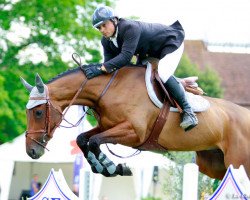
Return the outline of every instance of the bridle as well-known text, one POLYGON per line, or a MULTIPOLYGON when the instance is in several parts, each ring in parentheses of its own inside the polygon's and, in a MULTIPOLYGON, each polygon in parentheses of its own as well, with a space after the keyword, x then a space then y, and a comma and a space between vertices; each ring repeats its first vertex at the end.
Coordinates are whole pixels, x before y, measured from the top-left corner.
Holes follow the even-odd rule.
MULTIPOLYGON (((44 97, 31 97, 28 99, 33 100, 46 100, 45 106, 46 110, 45 120, 44 123, 44 127, 43 129, 35 130, 29 130, 29 129, 25 131, 25 136, 44 148, 45 149, 49 151, 46 145, 48 143, 48 139, 45 138, 50 138, 54 137, 50 134, 53 133, 56 128, 61 126, 60 124, 63 120, 70 124, 71 126, 72 127, 67 127, 65 128, 70 128, 78 126, 80 122, 84 117, 86 115, 87 111, 85 111, 84 115, 78 120, 76 124, 73 124, 69 122, 65 119, 65 116, 69 109, 72 105, 86 84, 88 80, 86 77, 83 82, 81 84, 75 95, 63 114, 61 111, 54 107, 49 97, 49 91, 46 85, 44 85, 45 92, 46 96, 44 97), (61 120, 55 124, 55 125, 51 131, 51 120, 52 116, 51 115, 52 111, 54 111, 58 112, 61 116, 61 120), (42 139, 42 141, 38 141, 29 134, 43 134, 42 139)), ((30 115, 26 115, 28 116, 28 122, 30 119, 30 115)), ((31 112, 29 109, 27 112, 31 112)))

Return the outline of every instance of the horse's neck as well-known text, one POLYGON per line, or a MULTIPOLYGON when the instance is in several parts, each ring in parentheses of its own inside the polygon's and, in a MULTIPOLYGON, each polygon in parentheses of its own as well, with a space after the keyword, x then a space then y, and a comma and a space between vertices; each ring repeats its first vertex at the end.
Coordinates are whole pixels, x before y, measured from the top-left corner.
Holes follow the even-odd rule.
MULTIPOLYGON (((80 70, 79 72, 66 75, 54 81, 47 85, 49 89, 49 95, 52 102, 62 110, 63 110, 69 105, 76 94, 80 88, 82 83, 86 80, 86 78, 83 73, 80 70)), ((109 76, 100 76, 100 77, 89 80, 87 82, 83 87, 82 90, 74 101, 72 105, 83 105, 91 107, 93 106, 99 97, 103 89, 110 79, 109 76)))

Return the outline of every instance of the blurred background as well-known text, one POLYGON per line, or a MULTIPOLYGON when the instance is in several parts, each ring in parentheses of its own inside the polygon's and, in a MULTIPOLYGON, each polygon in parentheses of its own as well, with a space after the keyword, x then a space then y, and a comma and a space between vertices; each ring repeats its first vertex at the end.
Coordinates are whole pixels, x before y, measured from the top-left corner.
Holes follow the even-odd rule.
MULTIPOLYGON (((94 10, 99 4, 111 6, 115 9, 119 17, 123 17, 150 22, 162 23, 168 25, 179 20, 183 26, 186 34, 185 49, 183 57, 176 72, 177 77, 199 76, 199 84, 209 96, 224 98, 245 107, 250 109, 250 97, 247 90, 250 77, 250 28, 249 24, 250 18, 250 2, 246 0, 188 0, 177 0, 173 1, 167 0, 107 0, 103 1, 73 0, 0 0, 0 144, 0 169, 3 173, 7 165, 1 163, 13 161, 10 179, 6 180, 10 186, 9 199, 18 199, 22 190, 29 190, 32 173, 38 173, 41 180, 44 184, 51 167, 58 168, 65 166, 65 175, 69 185, 73 189, 75 155, 70 154, 71 145, 65 141, 64 145, 68 145, 69 158, 67 164, 60 164, 61 161, 55 162, 45 161, 51 163, 47 168, 42 164, 28 163, 24 160, 19 159, 11 151, 25 154, 24 139, 23 134, 26 128, 26 119, 25 108, 28 98, 28 93, 19 80, 20 75, 30 83, 34 84, 35 74, 39 73, 45 82, 62 72, 76 66, 71 57, 72 53, 77 52, 81 57, 83 64, 102 62, 102 50, 100 42, 101 34, 91 26, 91 17, 94 10), (18 146, 6 147, 6 145, 15 144, 16 140, 21 141, 18 146), (21 176, 17 171, 21 169, 21 176), (19 183, 18 189, 15 183, 19 183)), ((182 175, 182 168, 185 163, 194 162, 194 152, 168 152, 162 159, 174 161, 178 167, 164 167, 158 172, 163 174, 160 181, 153 179, 154 175, 150 173, 151 187, 141 199, 181 199, 182 175), (169 177, 175 177, 174 181, 169 177)), ((205 194, 211 194, 218 184, 217 181, 199 174, 199 196, 201 200, 205 194)), ((79 133, 79 129, 60 134, 72 133, 72 140, 79 133)), ((95 120, 89 118, 91 126, 95 124, 95 120)), ((72 115, 79 116, 78 108, 72 115)), ((133 186, 127 191, 136 191, 133 186)), ((100 197, 110 195, 100 193, 100 197)), ((104 185, 111 184, 111 179, 104 185)), ((151 166, 151 173, 155 167, 151 166)))

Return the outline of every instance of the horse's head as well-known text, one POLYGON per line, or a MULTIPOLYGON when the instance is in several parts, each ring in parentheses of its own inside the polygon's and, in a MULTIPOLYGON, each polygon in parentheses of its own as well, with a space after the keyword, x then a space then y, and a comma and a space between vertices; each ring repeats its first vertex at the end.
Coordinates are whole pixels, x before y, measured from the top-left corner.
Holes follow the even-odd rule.
POLYGON ((36 86, 32 86, 26 82, 22 77, 21 80, 23 84, 30 92, 29 100, 26 106, 27 118, 26 144, 26 151, 29 156, 34 159, 38 159, 44 154, 44 150, 48 142, 53 136, 55 130, 58 126, 62 120, 62 113, 52 105, 49 96, 49 91, 47 86, 43 82, 40 76, 37 73, 36 78, 36 86))

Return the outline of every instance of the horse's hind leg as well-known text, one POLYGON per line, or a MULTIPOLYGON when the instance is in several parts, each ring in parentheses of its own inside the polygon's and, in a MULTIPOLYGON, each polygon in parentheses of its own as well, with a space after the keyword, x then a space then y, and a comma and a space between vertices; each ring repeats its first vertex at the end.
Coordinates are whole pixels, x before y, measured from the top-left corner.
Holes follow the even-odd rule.
POLYGON ((129 146, 136 146, 138 143, 139 139, 134 130, 132 126, 129 122, 123 122, 110 129, 103 132, 97 135, 93 135, 90 139, 89 142, 89 147, 90 151, 94 153, 95 156, 98 160, 104 167, 104 171, 100 173, 104 175, 105 176, 111 176, 122 175, 122 176, 126 175, 130 175, 132 174, 129 168, 124 165, 120 164, 116 166, 100 149, 100 145, 104 143, 123 144, 129 146))
POLYGON ((207 175, 212 178, 223 179, 224 175, 225 175, 226 169, 224 162, 224 156, 223 152, 219 149, 215 149, 217 150, 211 150, 197 151, 196 154, 196 162, 199 167, 200 172, 201 172, 207 175))
POLYGON ((228 168, 230 164, 232 164, 234 168, 238 168, 242 165, 243 165, 249 179, 250 177, 250 146, 247 139, 245 140, 241 140, 241 142, 238 138, 238 142, 236 139, 231 145, 227 145, 230 147, 226 150, 225 157, 225 164, 228 168))

